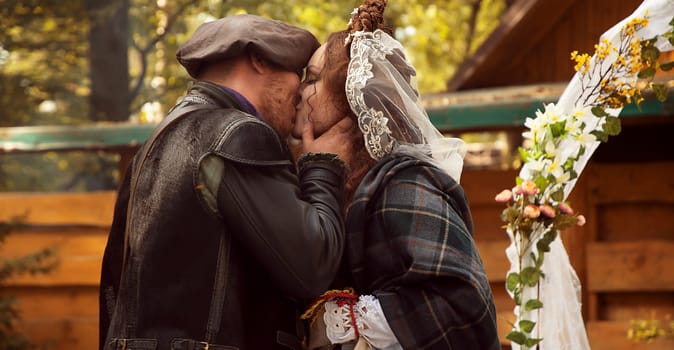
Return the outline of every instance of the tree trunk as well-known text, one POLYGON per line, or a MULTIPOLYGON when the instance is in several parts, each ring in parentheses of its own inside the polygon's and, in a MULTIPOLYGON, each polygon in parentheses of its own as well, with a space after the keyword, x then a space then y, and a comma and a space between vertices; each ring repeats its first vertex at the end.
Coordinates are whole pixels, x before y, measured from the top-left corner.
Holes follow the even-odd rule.
POLYGON ((129 21, 128 14, 129 0, 87 0, 88 11, 91 25, 89 37, 90 51, 90 69, 91 89, 89 98, 90 104, 89 116, 92 121, 128 121, 130 108, 129 89, 129 73, 128 55, 129 21))

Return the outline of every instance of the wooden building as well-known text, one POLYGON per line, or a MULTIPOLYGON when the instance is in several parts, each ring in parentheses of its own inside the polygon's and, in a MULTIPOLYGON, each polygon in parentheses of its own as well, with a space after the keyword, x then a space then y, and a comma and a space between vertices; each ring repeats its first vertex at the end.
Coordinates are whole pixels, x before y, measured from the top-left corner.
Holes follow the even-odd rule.
MULTIPOLYGON (((582 283, 583 312, 592 349, 674 349, 674 338, 662 339, 649 344, 634 344, 626 338, 632 320, 659 319, 662 327, 669 327, 674 313, 674 167, 674 103, 671 95, 667 103, 659 103, 651 96, 640 108, 630 104, 622 111, 622 133, 610 139, 597 150, 571 195, 572 204, 587 216, 587 226, 570 230, 562 235, 573 265, 582 283)), ((460 121, 446 126, 447 131, 494 129, 508 131, 517 140, 524 118, 529 117, 546 102, 555 102, 574 73, 570 52, 575 50, 592 54, 601 34, 630 14, 641 4, 641 0, 569 0, 561 1, 539 0, 518 0, 504 14, 501 24, 469 60, 464 63, 448 83, 450 94, 436 97, 438 107, 429 106, 431 116, 438 122, 451 113, 461 113, 460 121), (492 119, 488 128, 477 120, 492 119)), ((469 195, 476 220, 476 237, 481 248, 507 244, 497 213, 500 208, 490 201, 500 188, 513 187, 516 171, 464 172, 463 181, 469 195), (481 193, 489 188, 491 193, 481 193)), ((497 298, 499 313, 508 314, 513 308, 503 289, 504 271, 488 270, 497 298)), ((491 263, 496 258, 488 248, 481 251, 491 263)), ((672 76, 661 76, 671 86, 672 76)))
MULTIPOLYGON (((649 100, 639 108, 628 106, 623 110, 623 132, 598 149, 576 186, 570 198, 575 209, 587 216, 587 225, 564 232, 563 238, 573 264, 582 282, 583 310, 592 349, 674 349, 674 339, 661 339, 649 344, 632 342, 626 338, 631 320, 657 318, 663 321, 674 313, 674 154, 674 98, 665 103, 649 100)), ((574 72, 568 53, 574 50, 591 53, 601 33, 631 13, 641 2, 637 0, 516 0, 503 17, 503 22, 448 83, 450 93, 426 96, 429 114, 439 129, 454 134, 469 132, 502 132, 510 135, 509 140, 516 147, 525 117, 532 117, 544 102, 555 102, 574 72)), ((50 245, 58 249, 60 264, 51 274, 14 278, 0 292, 18 295, 22 319, 18 328, 38 343, 51 344, 51 349, 95 349, 98 337, 98 286, 101 259, 112 217, 115 192, 111 190, 85 193, 0 193, 0 221, 22 215, 26 226, 12 234, 0 252, 2 258, 22 255, 50 245)), ((494 197, 501 189, 513 187, 518 169, 466 168, 461 181, 469 197, 476 228, 476 238, 496 299, 502 345, 509 347, 504 335, 509 331, 508 320, 512 320, 513 303, 505 292, 505 277, 508 266, 504 251, 508 242, 499 217, 504 205, 495 202, 494 197)), ((130 156, 151 131, 151 126, 119 125, 114 127, 94 125, 75 128, 20 128, 0 129, 0 161, 3 153, 56 151, 78 149, 122 153, 120 168, 124 168, 130 156)))

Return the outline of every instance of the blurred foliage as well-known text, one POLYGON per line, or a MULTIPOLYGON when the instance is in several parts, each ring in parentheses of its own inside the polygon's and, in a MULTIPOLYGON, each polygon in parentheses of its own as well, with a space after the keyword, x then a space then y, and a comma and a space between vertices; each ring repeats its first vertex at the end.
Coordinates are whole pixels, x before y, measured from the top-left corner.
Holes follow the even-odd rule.
MULTIPOLYGON (((6 281, 11 278, 26 274, 34 275, 47 273, 55 267, 57 262, 55 259, 56 252, 54 248, 46 248, 25 256, 9 258, 0 258, 0 286, 5 285, 6 281)), ((3 292, 0 296, 0 349, 7 350, 19 350, 38 349, 37 345, 33 343, 27 338, 15 330, 15 321, 19 319, 19 313, 16 307, 17 299, 13 296, 3 292)), ((7 237, 12 230, 20 226, 20 218, 16 218, 9 222, 0 221, 0 251, 1 251, 7 237)))
MULTIPOLYGON (((89 122, 91 85, 92 77, 99 73, 90 70, 89 37, 93 22, 112 15, 111 5, 128 7, 129 36, 128 40, 129 88, 119 94, 129 93, 130 120, 137 122, 156 122, 184 93, 191 80, 175 59, 175 51, 201 23, 231 14, 250 13, 279 19, 307 28, 323 42, 329 33, 346 27, 351 12, 361 1, 343 0, 105 0, 106 6, 97 6, 97 0, 3 0, 0 9, 0 121, 0 127, 39 125, 75 125, 89 122)), ((403 45, 418 71, 418 83, 422 93, 440 92, 461 62, 478 47, 498 24, 507 0, 390 0, 386 12, 387 22, 403 45)), ((0 166, 0 190, 72 190, 96 188, 114 175, 114 167, 106 165, 104 160, 97 162, 66 154, 57 162, 45 155, 41 157, 4 156, 0 166), (101 176, 103 181, 91 180, 87 176, 101 176), (94 174, 98 169, 107 173, 94 174)))
POLYGON ((82 23, 78 18, 83 18, 84 8, 81 0, 74 0, 66 2, 55 0, 4 0, 0 10, 0 80, 0 126, 74 123, 80 121, 86 109, 87 81, 87 46, 81 44, 88 30, 87 23, 82 23), (57 105, 53 114, 39 113, 39 105, 45 101, 55 101, 57 105))
POLYGON ((12 191, 23 192, 42 192, 61 191, 78 192, 102 190, 107 190, 116 188, 119 176, 118 171, 118 163, 120 158, 118 154, 99 151, 94 152, 88 151, 72 151, 70 152, 53 152, 18 154, 9 154, 1 155, 0 168, 0 192, 12 191))
MULTIPOLYGON (((90 91, 87 39, 92 20, 107 15, 109 8, 97 9, 101 13, 91 14, 86 4, 87 0, 4 0, 0 12, 0 104, 0 126, 77 124, 87 122, 87 97, 90 91)), ((138 113, 145 102, 159 101, 164 110, 170 108, 184 91, 189 78, 173 57, 177 47, 203 22, 231 14, 246 12, 280 19, 306 28, 315 33, 322 42, 330 32, 345 28, 351 10, 362 2, 351 0, 129 0, 128 7, 130 31, 129 44, 131 113, 138 113)), ((419 84, 422 92, 441 92, 456 68, 487 36, 497 25, 505 6, 505 0, 409 0, 405 1, 390 1, 386 14, 388 24, 394 29, 396 37, 404 44, 419 73, 419 84), (474 14, 475 20, 471 30, 471 19, 474 14)))

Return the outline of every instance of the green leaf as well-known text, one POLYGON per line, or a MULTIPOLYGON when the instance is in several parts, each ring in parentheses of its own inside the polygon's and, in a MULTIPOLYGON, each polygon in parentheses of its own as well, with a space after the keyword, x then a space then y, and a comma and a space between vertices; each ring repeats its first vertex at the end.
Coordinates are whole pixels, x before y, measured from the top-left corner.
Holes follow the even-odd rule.
POLYGON ((502 212, 501 217, 502 221, 507 222, 505 223, 510 223, 516 220, 520 213, 519 212, 515 207, 508 205, 502 212))
POLYGON ((561 122, 554 123, 550 125, 551 134, 555 137, 558 137, 564 133, 565 129, 565 122, 563 121, 561 122))
POLYGON ((519 323, 519 328, 525 332, 530 334, 536 324, 535 322, 528 320, 521 320, 519 323))
POLYGON ((529 154, 528 150, 522 147, 519 147, 518 150, 519 154, 522 159, 523 162, 527 162, 529 159, 529 154))
POLYGON ((655 76, 656 70, 654 67, 649 67, 639 72, 637 76, 640 79, 649 79, 655 76))
POLYGON ((506 283, 506 287, 508 291, 513 292, 519 283, 519 274, 514 272, 511 272, 511 273, 507 275, 506 283))
POLYGON ((543 236, 537 243, 537 249, 541 252, 549 252, 550 250, 550 245, 554 240, 556 238, 557 234, 556 230, 548 230, 543 236))
POLYGON ((591 108, 591 112, 594 113, 592 114, 598 117, 605 117, 609 116, 609 114, 605 112, 605 111, 602 107, 598 106, 596 106, 591 108))
POLYGON ((669 61, 671 62, 660 63, 660 69, 664 71, 668 71, 674 68, 674 61, 669 61))
POLYGON ((669 25, 674 27, 674 16, 671 21, 670 19, 669 25))
POLYGON ((524 345, 527 347, 532 348, 543 340, 543 338, 527 338, 524 345))
POLYGON ((562 201, 564 197, 564 193, 563 188, 560 188, 560 189, 552 193, 551 196, 552 200, 557 201, 555 202, 560 202, 562 201))
POLYGON ((598 141, 603 142, 607 142, 608 140, 608 136, 605 132, 597 130, 594 130, 590 133, 595 136, 598 141))
POLYGON ((542 308, 543 307, 543 303, 540 300, 536 299, 531 299, 526 302, 524 307, 525 309, 525 311, 530 311, 542 308))
POLYGON ((506 338, 517 344, 522 345, 524 345, 527 339, 526 335, 521 332, 517 331, 510 331, 506 336, 506 338))
POLYGON ((549 180, 542 176, 537 176, 534 180, 534 182, 539 189, 543 189, 547 188, 547 187, 550 182, 549 180))
POLYGON ((652 39, 647 41, 651 44, 643 46, 642 47, 641 54, 642 60, 643 60, 647 62, 655 62, 658 58, 660 55, 660 50, 651 43, 650 43, 652 39))
POLYGON ((652 88, 656 95, 656 98, 661 102, 662 102, 666 101, 668 93, 668 89, 665 85, 661 84, 654 84, 653 83, 652 88))
POLYGON ((523 269, 520 273, 519 279, 522 284, 525 284, 529 286, 535 286, 538 282, 540 278, 540 270, 535 267, 530 266, 523 269))
POLYGON ((608 117, 603 125, 603 130, 607 135, 614 136, 619 134, 621 130, 621 124, 619 118, 615 117, 608 117))

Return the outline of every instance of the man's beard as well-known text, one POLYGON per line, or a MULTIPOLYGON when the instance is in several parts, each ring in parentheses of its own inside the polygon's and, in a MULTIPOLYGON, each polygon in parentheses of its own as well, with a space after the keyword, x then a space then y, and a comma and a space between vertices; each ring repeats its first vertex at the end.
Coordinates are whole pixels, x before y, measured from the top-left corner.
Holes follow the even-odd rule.
POLYGON ((273 77, 270 77, 267 84, 267 92, 262 97, 262 101, 261 112, 264 119, 284 138, 290 133, 295 115, 295 109, 293 104, 294 100, 287 91, 282 81, 273 77))

